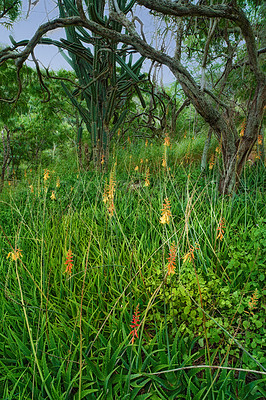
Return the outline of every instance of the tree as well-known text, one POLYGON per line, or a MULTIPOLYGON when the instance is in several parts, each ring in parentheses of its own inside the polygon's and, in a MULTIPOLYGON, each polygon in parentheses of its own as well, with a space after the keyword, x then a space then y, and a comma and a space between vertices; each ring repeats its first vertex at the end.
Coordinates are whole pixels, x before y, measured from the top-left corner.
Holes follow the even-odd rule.
MULTIPOLYGON (((95 34, 107 38, 116 43, 120 42, 133 47, 143 56, 166 66, 170 69, 183 89, 184 93, 196 110, 210 126, 220 143, 223 157, 223 171, 220 181, 220 191, 225 194, 230 193, 238 183, 245 161, 250 153, 260 131, 266 99, 266 80, 264 72, 258 58, 265 53, 265 48, 257 48, 261 45, 260 38, 264 36, 255 32, 266 28, 257 29, 248 18, 248 9, 254 7, 254 2, 249 2, 247 7, 240 1, 233 0, 226 3, 218 0, 215 5, 210 0, 177 2, 168 0, 136 0, 137 3, 156 13, 185 21, 186 19, 203 24, 207 21, 216 21, 205 36, 204 43, 211 42, 214 34, 222 36, 223 50, 226 54, 222 61, 226 60, 223 70, 217 80, 223 83, 217 94, 215 81, 210 87, 206 87, 204 73, 207 64, 202 61, 202 83, 197 82, 197 77, 193 76, 191 71, 185 65, 178 52, 173 56, 155 48, 147 43, 141 31, 140 35, 135 26, 135 19, 129 20, 120 8, 120 0, 110 0, 109 18, 125 27, 123 33, 112 29, 103 21, 94 22, 87 18, 86 10, 84 10, 82 0, 76 0, 79 16, 59 18, 42 25, 30 41, 16 44, 12 48, 4 50, 0 53, 0 65, 9 59, 16 60, 19 76, 19 71, 22 65, 46 32, 61 26, 77 26, 89 29, 95 34), (245 107, 245 129, 241 137, 238 133, 239 115, 238 108, 234 101, 234 93, 226 92, 228 79, 234 70, 240 67, 245 64, 245 70, 252 78, 252 85, 249 98, 245 107), (22 44, 26 47, 20 52, 16 51, 22 44), (241 53, 236 53, 239 47, 241 53)), ((179 23, 179 48, 183 39, 182 30, 179 23)), ((208 46, 205 46, 207 58, 209 54, 208 46)))
MULTIPOLYGON (((78 110, 82 119, 91 135, 92 153, 94 164, 99 169, 108 162, 109 144, 114 134, 123 122, 127 113, 127 103, 134 92, 140 96, 142 103, 144 102, 138 87, 139 82, 145 76, 139 72, 145 57, 139 57, 137 61, 133 64, 133 55, 128 55, 128 50, 123 47, 118 49, 118 44, 108 39, 89 34, 86 30, 73 26, 65 28, 67 39, 60 42, 45 39, 44 43, 51 43, 68 50, 69 57, 65 57, 77 75, 80 87, 75 89, 72 93, 63 86, 74 107, 78 110)), ((116 22, 105 18, 104 13, 107 0, 90 1, 88 18, 92 21, 105 21, 114 31, 121 32, 123 26, 116 22)), ((60 16, 80 15, 74 0, 63 0, 59 2, 60 16)), ((119 5, 125 14, 132 9, 133 1, 121 0, 119 5)), ((80 136, 81 140, 82 129, 80 129, 80 136)))
MULTIPOLYGON (((7 103, 1 104, 0 123, 1 138, 0 143, 0 194, 4 186, 4 180, 10 178, 11 173, 17 176, 19 168, 22 163, 26 166, 35 166, 43 160, 43 155, 45 151, 51 153, 54 148, 62 145, 66 146, 66 136, 73 137, 71 124, 75 125, 76 118, 72 105, 65 101, 65 97, 64 92, 60 83, 63 75, 65 80, 74 80, 75 76, 68 71, 60 71, 52 76, 57 79, 42 80, 43 87, 46 89, 44 94, 39 84, 37 72, 25 65, 21 71, 21 83, 26 87, 23 91, 17 102, 11 106, 7 103), (50 99, 50 92, 54 93, 50 99)), ((4 87, 0 87, 0 97, 11 98, 16 91, 16 67, 8 62, 0 71, 0 81, 4 81, 9 83, 4 87)), ((70 82, 66 81, 66 87, 69 88, 70 82)))
POLYGON ((21 0, 0 0, 0 24, 2 24, 7 27, 10 27, 15 20, 18 16, 20 12, 21 6, 21 0))

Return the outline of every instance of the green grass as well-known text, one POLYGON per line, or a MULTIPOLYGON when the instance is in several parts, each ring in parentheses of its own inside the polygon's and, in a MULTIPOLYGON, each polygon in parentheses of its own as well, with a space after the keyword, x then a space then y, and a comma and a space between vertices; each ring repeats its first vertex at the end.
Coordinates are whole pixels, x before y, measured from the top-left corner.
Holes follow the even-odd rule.
POLYGON ((264 290, 266 236, 263 186, 265 182, 264 167, 247 168, 238 195, 221 198, 217 191, 217 168, 202 176, 195 161, 199 158, 196 147, 181 146, 177 157, 174 148, 165 150, 163 146, 154 144, 152 152, 149 147, 131 144, 129 148, 115 153, 110 162, 115 178, 114 214, 111 218, 103 199, 104 189, 110 178, 110 172, 102 174, 94 171, 81 172, 61 161, 50 168, 50 178, 44 183, 42 167, 38 173, 30 172, 15 186, 7 186, 0 202, 0 301, 1 333, 0 350, 0 399, 7 399, 202 399, 261 399, 265 397, 265 329, 263 323, 265 317, 264 290), (169 225, 160 223, 161 211, 165 197, 170 200, 172 217, 169 225), (140 326, 133 344, 131 343, 132 317, 138 304, 140 312, 140 326), (169 251, 172 242, 176 245, 175 274, 167 275, 169 251), (70 248, 73 253, 73 269, 71 275, 65 273, 67 252, 70 248), (225 222, 223 240, 217 239, 217 229, 222 217, 225 222), (13 253, 19 248, 23 257, 13 261, 9 253, 13 253), (150 186, 144 186, 147 167, 150 174, 150 186), (161 165, 166 150, 169 170, 161 165), (57 200, 50 199, 53 191, 57 200), (56 186, 58 176, 60 180, 60 187, 56 186), (194 257, 185 257, 190 252, 194 257))

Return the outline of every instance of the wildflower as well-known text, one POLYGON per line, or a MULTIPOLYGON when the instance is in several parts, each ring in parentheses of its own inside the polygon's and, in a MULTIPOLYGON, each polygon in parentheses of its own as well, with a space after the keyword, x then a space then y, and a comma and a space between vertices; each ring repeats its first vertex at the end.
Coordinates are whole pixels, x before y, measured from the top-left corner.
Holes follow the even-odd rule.
POLYGON ((248 306, 251 314, 253 315, 253 312, 252 311, 257 307, 258 299, 258 291, 256 288, 252 296, 251 297, 250 301, 248 302, 248 306))
POLYGON ((119 138, 121 131, 120 127, 117 132, 117 135, 119 138))
POLYGON ((194 252, 196 251, 194 250, 199 250, 199 245, 197 242, 195 248, 194 246, 190 246, 189 249, 188 253, 186 253, 183 257, 184 263, 188 260, 189 262, 193 262, 195 258, 194 252))
POLYGON ((240 137, 243 137, 245 132, 246 125, 246 121, 244 119, 241 125, 240 137))
POLYGON ((60 186, 60 179, 58 176, 56 182, 56 187, 59 188, 60 186))
POLYGON ((167 198, 165 198, 165 200, 163 204, 162 215, 160 219, 160 223, 163 224, 169 224, 170 220, 171 215, 172 216, 170 208, 171 208, 169 199, 167 198))
POLYGON ((137 166, 133 169, 136 171, 138 171, 139 167, 137 166))
POLYGON ((51 200, 56 200, 55 192, 53 190, 51 195, 51 197, 50 195, 51 200))
POLYGON ((115 210, 114 206, 114 202, 113 199, 112 199, 109 204, 108 208, 107 209, 109 213, 109 215, 111 218, 114 214, 114 208, 115 210))
POLYGON ((150 185, 149 176, 150 176, 149 169, 149 167, 146 171, 145 181, 144 186, 147 187, 150 185))
POLYGON ((147 148, 148 144, 148 139, 146 139, 145 141, 145 145, 147 148))
POLYGON ((115 186, 116 182, 115 184, 114 172, 112 171, 110 174, 109 184, 108 184, 106 179, 105 186, 103 196, 103 203, 107 205, 107 209, 109 213, 110 216, 112 217, 114 213, 114 202, 115 186))
POLYGON ((138 338, 138 332, 137 334, 138 328, 139 328, 141 324, 138 322, 140 321, 139 314, 139 303, 136 308, 132 318, 132 322, 130 326, 132 328, 132 332, 131 330, 130 335, 132 335, 131 343, 133 344, 136 337, 138 338))
POLYGON ((45 169, 44 172, 44 176, 43 177, 45 183, 49 178, 50 176, 50 171, 47 169, 45 169))
POLYGON ((7 259, 11 257, 12 261, 15 261, 22 258, 22 250, 18 249, 15 249, 14 252, 9 252, 7 256, 7 259))
POLYGON ((164 156, 162 159, 162 166, 165 167, 167 166, 166 160, 164 156))
POLYGON ((215 150, 219 155, 221 152, 221 147, 219 146, 217 146, 215 150))
POLYGON ((170 275, 171 273, 174 274, 175 272, 175 264, 177 247, 173 242, 170 247, 169 253, 169 257, 167 258, 168 264, 167 266, 168 272, 167 274, 170 275))
POLYGON ((104 154, 102 154, 101 159, 101 164, 103 165, 105 161, 104 158, 104 154))
POLYGON ((162 145, 169 147, 170 145, 170 139, 168 135, 168 134, 167 132, 164 140, 164 144, 162 145))
POLYGON ((214 154, 212 154, 209 162, 209 168, 210 170, 213 169, 215 163, 215 159, 214 154))
POLYGON ((143 163, 143 159, 141 159, 140 161, 141 165, 143 163))
POLYGON ((73 266, 73 254, 70 248, 67 253, 65 265, 66 265, 66 268, 65 273, 67 273, 71 274, 73 266))
POLYGON ((34 191, 32 183, 30 186, 29 184, 29 187, 32 194, 34 191))
POLYGON ((218 226, 217 231, 216 239, 220 239, 218 240, 222 241, 224 237, 225 222, 225 219, 223 218, 221 218, 218 226))
POLYGON ((260 159, 261 157, 261 151, 258 151, 258 154, 256 155, 256 159, 260 159))
POLYGON ((263 135, 258 135, 258 145, 262 145, 262 138, 263 140, 262 136, 263 135))

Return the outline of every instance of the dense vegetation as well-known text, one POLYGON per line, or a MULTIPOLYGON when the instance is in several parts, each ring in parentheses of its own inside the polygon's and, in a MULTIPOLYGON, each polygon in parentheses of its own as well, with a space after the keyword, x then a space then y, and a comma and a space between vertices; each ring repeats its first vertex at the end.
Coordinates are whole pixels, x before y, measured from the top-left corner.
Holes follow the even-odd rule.
MULTIPOLYGON (((263 114, 265 107, 265 2, 251 0, 174 2, 162 0, 63 0, 57 2, 58 17, 41 25, 32 39, 18 42, 11 38, 12 45, 0 51, 0 305, 0 398, 8 400, 133 399, 261 400, 266 398, 265 315, 266 220, 265 215, 265 160, 263 114), (74 72, 42 70, 34 54, 37 44, 56 45, 72 67, 74 72), (157 26, 155 37, 146 39, 146 31, 137 11, 136 4, 150 11, 148 21, 157 26), (177 81, 170 87, 159 86, 156 72, 162 64, 168 66, 177 81), (58 41, 44 35, 59 27, 65 27, 66 37, 58 41), (153 69, 143 73, 144 58, 152 60, 153 69), (34 70, 25 65, 29 56, 35 64, 34 70)), ((0 1, 0 24, 10 26, 19 15, 21 1, 0 1)), ((37 4, 29 2, 28 10, 37 4)))
POLYGON ((46 157, 37 170, 23 169, 19 180, 11 179, 2 195, 0 212, 1 236, 1 325, 0 396, 4 399, 110 399, 192 399, 261 399, 265 397, 265 356, 262 349, 265 344, 264 306, 265 252, 266 235, 263 191, 265 180, 263 164, 247 165, 239 193, 232 197, 221 197, 217 190, 219 155, 213 142, 209 173, 202 175, 195 155, 203 150, 204 138, 189 135, 177 145, 168 135, 162 143, 130 139, 113 151, 109 171, 81 170, 75 150, 69 148, 67 157, 62 158, 59 150, 53 162, 46 157))

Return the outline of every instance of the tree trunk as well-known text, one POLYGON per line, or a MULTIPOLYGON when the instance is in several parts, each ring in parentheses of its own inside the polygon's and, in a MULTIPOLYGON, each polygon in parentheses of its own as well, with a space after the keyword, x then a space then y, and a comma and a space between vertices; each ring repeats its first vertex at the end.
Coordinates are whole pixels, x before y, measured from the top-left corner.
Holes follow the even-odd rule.
POLYGON ((5 126, 2 130, 1 135, 2 135, 3 155, 3 160, 1 172, 0 183, 0 194, 3 190, 5 177, 6 169, 10 162, 10 134, 9 129, 5 126), (6 131, 7 135, 5 139, 4 131, 6 131))

